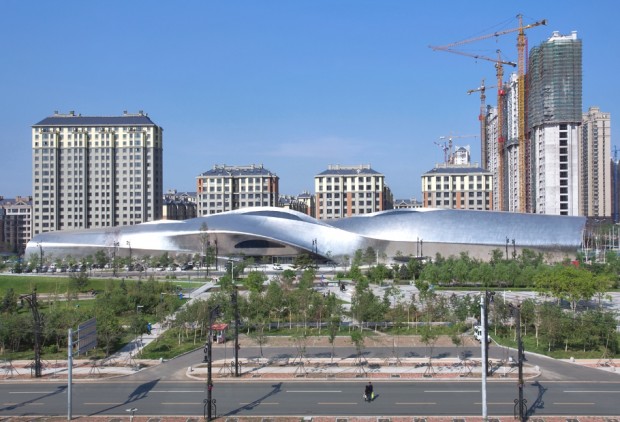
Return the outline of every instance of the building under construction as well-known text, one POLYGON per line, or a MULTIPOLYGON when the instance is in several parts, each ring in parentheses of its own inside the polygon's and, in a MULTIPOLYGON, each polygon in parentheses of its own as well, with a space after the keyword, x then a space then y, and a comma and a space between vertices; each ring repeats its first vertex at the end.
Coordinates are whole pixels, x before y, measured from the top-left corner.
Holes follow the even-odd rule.
POLYGON ((582 117, 582 44, 575 31, 565 37, 555 31, 550 39, 531 50, 527 75, 528 90, 527 99, 527 118, 529 133, 529 168, 531 172, 529 190, 532 212, 543 214, 566 215, 579 215, 579 139, 582 117))
POLYGON ((494 195, 494 209, 515 212, 528 212, 559 215, 580 215, 579 196, 580 167, 579 145, 582 116, 582 45, 575 32, 567 36, 554 32, 552 37, 530 51, 528 72, 525 79, 519 79, 516 74, 511 75, 510 80, 502 86, 500 100, 497 107, 489 107, 486 116, 486 134, 487 168, 495 175, 494 192, 504 192, 504 195, 494 195), (504 117, 500 125, 497 118, 499 106, 504 117), (521 137, 525 138, 526 142, 520 142, 521 137), (500 170, 504 174, 495 176, 500 170), (498 142, 498 138, 506 141, 498 142))

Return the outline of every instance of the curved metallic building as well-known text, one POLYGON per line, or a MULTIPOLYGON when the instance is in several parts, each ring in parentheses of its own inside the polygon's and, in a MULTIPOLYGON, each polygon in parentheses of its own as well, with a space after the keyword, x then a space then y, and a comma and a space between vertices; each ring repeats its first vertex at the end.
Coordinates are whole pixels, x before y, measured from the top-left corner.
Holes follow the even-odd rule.
POLYGON ((318 259, 337 259, 346 255, 352 256, 356 250, 371 247, 389 259, 398 255, 411 256, 457 255, 465 251, 472 257, 488 260, 493 249, 518 253, 523 248, 544 252, 550 260, 572 258, 580 246, 586 219, 582 217, 575 217, 481 211, 430 209, 399 209, 340 219, 320 221, 298 212, 281 208, 266 207, 262 208, 249 208, 180 221, 165 220, 122 227, 50 232, 38 234, 27 244, 26 255, 38 255, 43 249, 45 256, 57 258, 69 255, 76 257, 93 255, 100 249, 123 256, 157 255, 166 252, 173 254, 195 254, 201 252, 206 227, 211 245, 216 243, 220 260, 239 255, 289 257, 302 253, 314 254, 318 259))

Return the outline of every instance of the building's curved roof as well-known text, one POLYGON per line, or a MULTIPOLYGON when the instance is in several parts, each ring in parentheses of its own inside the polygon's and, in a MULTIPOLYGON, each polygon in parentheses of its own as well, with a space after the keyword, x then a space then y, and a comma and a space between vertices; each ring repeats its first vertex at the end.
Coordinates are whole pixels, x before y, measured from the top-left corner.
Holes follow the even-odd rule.
POLYGON ((330 221, 333 226, 369 237, 392 241, 410 241, 417 238, 432 242, 480 245, 505 245, 506 238, 513 239, 522 247, 551 247, 556 246, 577 248, 581 243, 581 236, 585 223, 585 218, 581 217, 556 216, 548 215, 468 210, 418 208, 391 210, 371 214, 330 221))
POLYGON ((131 226, 42 233, 35 236, 28 244, 26 253, 39 254, 39 245, 55 256, 69 254, 76 256, 92 254, 102 248, 130 249, 136 254, 153 252, 196 253, 200 250, 201 237, 207 232, 212 242, 217 239, 220 255, 249 254, 259 255, 309 253, 328 258, 353 254, 357 249, 371 247, 384 251, 403 250, 421 240, 426 244, 459 244, 465 251, 469 247, 497 248, 506 245, 507 239, 514 240, 521 247, 558 251, 576 250, 580 244, 586 218, 498 212, 433 209, 399 209, 340 219, 320 221, 294 210, 272 207, 258 207, 238 210, 180 221, 163 220, 131 226))

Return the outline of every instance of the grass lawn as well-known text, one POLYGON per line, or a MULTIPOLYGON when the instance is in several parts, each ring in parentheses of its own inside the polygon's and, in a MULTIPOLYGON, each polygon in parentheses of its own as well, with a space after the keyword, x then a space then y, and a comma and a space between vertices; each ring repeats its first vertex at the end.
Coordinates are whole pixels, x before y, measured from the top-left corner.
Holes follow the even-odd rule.
MULTIPOLYGON (((0 297, 3 297, 10 288, 13 288, 16 294, 30 294, 36 286, 37 293, 62 295, 66 293, 70 281, 70 277, 65 275, 61 276, 18 275, 0 274, 0 297)), ((136 283, 140 280, 136 278, 89 278, 88 284, 86 290, 104 291, 109 284, 119 284, 123 280, 128 284, 136 283)), ((186 280, 164 279, 154 279, 160 283, 168 283, 174 286, 179 286, 183 289, 191 289, 196 288, 203 284, 205 280, 186 280)), ((144 283, 148 280, 144 277, 141 281, 144 283)))

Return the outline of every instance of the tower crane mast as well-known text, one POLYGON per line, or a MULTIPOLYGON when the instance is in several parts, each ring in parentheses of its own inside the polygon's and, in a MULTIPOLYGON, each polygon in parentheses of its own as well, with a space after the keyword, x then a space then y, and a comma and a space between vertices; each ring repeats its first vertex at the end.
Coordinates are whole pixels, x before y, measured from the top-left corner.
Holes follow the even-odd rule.
POLYGON ((482 168, 487 169, 488 167, 488 155, 486 137, 486 88, 495 88, 495 86, 486 86, 483 78, 480 86, 476 88, 468 90, 467 93, 469 96, 475 92, 480 92, 480 112, 478 117, 480 122, 480 132, 481 154, 481 162, 482 168))

